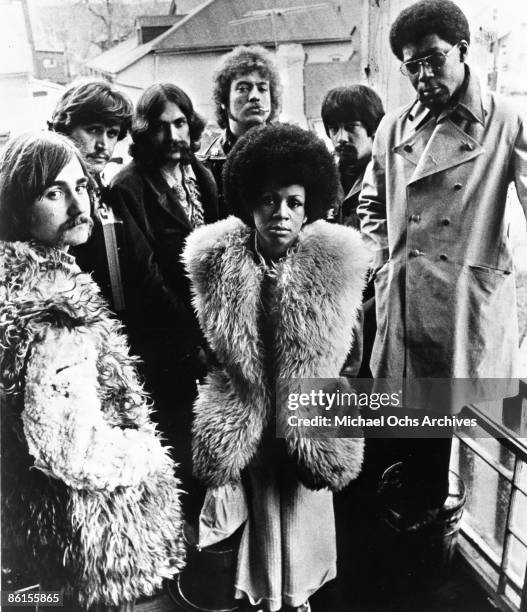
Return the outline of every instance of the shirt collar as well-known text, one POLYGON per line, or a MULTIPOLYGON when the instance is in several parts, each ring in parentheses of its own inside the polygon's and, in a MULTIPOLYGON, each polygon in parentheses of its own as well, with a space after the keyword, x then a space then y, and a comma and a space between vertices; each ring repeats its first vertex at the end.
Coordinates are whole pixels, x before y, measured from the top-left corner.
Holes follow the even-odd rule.
POLYGON ((237 139, 227 126, 227 127, 222 137, 221 142, 222 148, 226 156, 230 152, 236 142, 237 139))
MULTIPOLYGON (((479 81, 475 76, 471 75, 469 67, 465 65, 466 74, 465 79, 461 87, 460 95, 452 106, 448 106, 442 111, 437 120, 439 121, 454 114, 458 115, 462 118, 472 122, 478 122, 482 125, 485 125, 485 114, 479 81)), ((414 122, 416 131, 432 117, 432 112, 417 99, 408 111, 407 116, 410 121, 414 122)))
POLYGON ((178 182, 180 185, 184 179, 186 180, 190 178, 192 180, 197 181, 194 171, 191 165, 187 164, 182 167, 180 163, 174 168, 165 166, 161 168, 161 173, 170 188, 174 188, 178 182))

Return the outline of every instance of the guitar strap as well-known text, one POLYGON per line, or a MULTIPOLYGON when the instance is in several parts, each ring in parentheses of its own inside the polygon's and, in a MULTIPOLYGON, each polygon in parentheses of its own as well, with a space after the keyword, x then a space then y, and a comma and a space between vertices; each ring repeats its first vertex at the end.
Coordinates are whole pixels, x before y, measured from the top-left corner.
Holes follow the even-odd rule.
POLYGON ((122 220, 116 216, 112 209, 99 199, 98 213, 101 223, 103 231, 103 236, 106 254, 113 305, 115 312, 119 312, 125 310, 125 305, 124 292, 122 278, 116 229, 117 224, 122 225, 122 220))

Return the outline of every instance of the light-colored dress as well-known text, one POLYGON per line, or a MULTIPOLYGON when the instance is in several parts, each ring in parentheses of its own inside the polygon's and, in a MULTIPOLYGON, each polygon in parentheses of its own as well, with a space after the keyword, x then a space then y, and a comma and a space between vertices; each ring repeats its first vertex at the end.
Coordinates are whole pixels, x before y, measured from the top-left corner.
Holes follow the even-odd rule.
POLYGON ((252 604, 264 603, 266 608, 272 612, 280 610, 283 605, 300 606, 326 582, 336 577, 336 544, 332 494, 329 490, 313 491, 308 489, 297 480, 292 463, 277 469, 270 467, 249 467, 247 487, 249 508, 249 518, 245 525, 240 545, 235 586, 237 598, 247 597, 252 604))
POLYGON ((276 407, 275 388, 278 381, 318 377, 337 378, 349 350, 350 339, 360 306, 369 257, 356 230, 319 221, 308 224, 284 257, 267 265, 254 249, 254 231, 233 216, 217 223, 199 228, 188 237, 183 256, 192 285, 193 301, 204 334, 218 361, 201 386, 194 407, 193 438, 193 461, 195 474, 211 487, 242 481, 248 494, 249 518, 245 525, 239 552, 235 594, 274 612, 286 605, 300 607, 318 588, 336 576, 336 544, 331 490, 340 490, 359 474, 363 453, 363 438, 315 438, 289 432, 284 439, 277 439, 274 430, 276 407))
MULTIPOLYGON (((336 544, 332 494, 329 490, 311 491, 299 482, 295 463, 287 462, 287 456, 282 454, 280 445, 268 441, 264 443, 265 452, 260 451, 248 468, 245 483, 249 508, 249 518, 245 525, 239 550, 236 583, 236 598, 247 597, 252 604, 265 603, 265 608, 273 612, 281 609, 284 604, 295 607, 301 605, 326 582, 336 577, 336 544)), ((274 323, 273 298, 279 278, 274 264, 266 262, 257 249, 254 242, 255 254, 263 271, 263 278, 260 299, 259 327, 262 344, 265 350, 265 362, 269 385, 274 389, 277 374, 274 353, 276 328, 274 323)))

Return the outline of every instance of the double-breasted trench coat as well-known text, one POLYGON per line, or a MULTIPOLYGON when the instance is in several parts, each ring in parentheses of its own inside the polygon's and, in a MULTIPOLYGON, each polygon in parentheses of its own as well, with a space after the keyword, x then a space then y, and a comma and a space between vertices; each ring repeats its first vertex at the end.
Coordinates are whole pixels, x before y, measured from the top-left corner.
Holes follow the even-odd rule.
POLYGON ((523 208, 527 210, 527 135, 519 115, 507 101, 493 94, 481 95, 479 84, 468 69, 457 105, 436 118, 419 101, 388 115, 382 121, 376 134, 372 161, 366 171, 358 212, 364 237, 374 251, 373 268, 376 272, 377 334, 370 365, 376 377, 505 378, 514 376, 518 342, 515 283, 506 216, 507 190, 513 180, 523 208))

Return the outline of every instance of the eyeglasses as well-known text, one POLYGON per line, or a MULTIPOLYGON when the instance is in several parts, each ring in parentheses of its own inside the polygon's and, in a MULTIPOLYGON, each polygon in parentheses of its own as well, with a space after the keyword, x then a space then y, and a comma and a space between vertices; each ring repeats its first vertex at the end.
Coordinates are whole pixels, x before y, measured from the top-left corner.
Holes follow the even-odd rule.
POLYGON ((447 58, 453 50, 458 47, 459 43, 457 43, 447 52, 438 51, 421 58, 404 62, 400 66, 400 70, 403 75, 409 77, 418 74, 422 66, 430 69, 435 73, 441 69, 445 63, 447 58))

